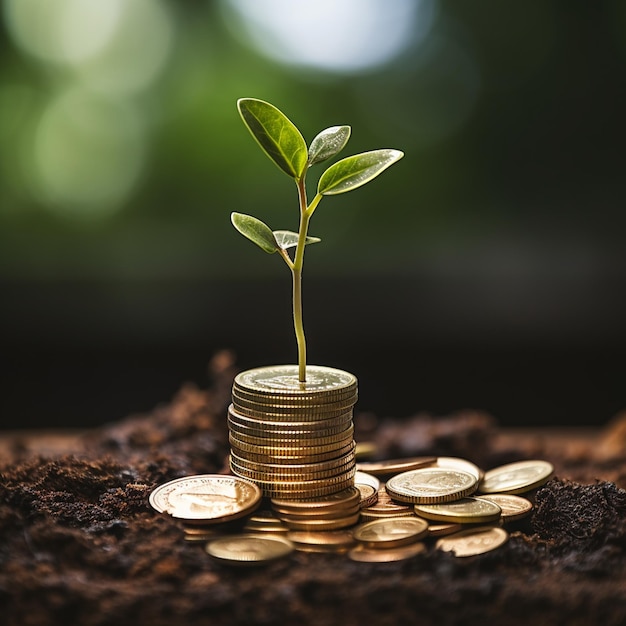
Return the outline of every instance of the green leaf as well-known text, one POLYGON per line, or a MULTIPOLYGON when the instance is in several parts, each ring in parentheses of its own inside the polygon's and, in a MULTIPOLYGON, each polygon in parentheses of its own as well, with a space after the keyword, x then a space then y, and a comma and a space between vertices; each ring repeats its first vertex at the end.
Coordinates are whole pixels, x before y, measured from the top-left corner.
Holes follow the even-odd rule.
POLYGON ((308 153, 308 161, 309 165, 314 165, 330 158, 336 155, 344 148, 348 141, 350 136, 351 130, 350 126, 333 126, 322 131, 312 140, 308 153))
POLYGON ((367 183, 404 156, 403 152, 392 149, 381 149, 355 155, 341 160, 328 168, 322 175, 318 183, 318 193, 324 195, 332 195, 347 192, 357 188, 367 183))
POLYGON ((279 250, 279 246, 270 228, 263 222, 249 215, 233 212, 231 215, 231 220, 235 228, 243 235, 256 244, 266 252, 272 254, 279 250))
POLYGON ((277 166, 291 177, 298 181, 306 170, 308 153, 305 141, 298 129, 282 112, 272 105, 262 100, 250 98, 242 98, 237 101, 237 106, 243 121, 255 139, 266 154, 277 166))
MULTIPOLYGON (((285 250, 297 246, 299 236, 296 232, 281 230, 272 232, 279 247, 285 250)), ((306 236, 305 245, 321 242, 321 238, 310 236, 306 236)))

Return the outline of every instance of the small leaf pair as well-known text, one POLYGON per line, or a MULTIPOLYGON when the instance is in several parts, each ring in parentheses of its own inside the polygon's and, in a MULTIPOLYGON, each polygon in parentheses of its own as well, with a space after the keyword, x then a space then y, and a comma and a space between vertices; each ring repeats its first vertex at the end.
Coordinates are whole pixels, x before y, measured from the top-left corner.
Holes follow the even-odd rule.
MULTIPOLYGON (((255 243, 266 252, 271 254, 281 250, 285 250, 297 246, 299 235, 295 232, 283 230, 272 231, 266 224, 256 218, 245 214, 233 212, 231 215, 231 220, 235 228, 246 237, 255 243)), ((310 244, 319 242, 322 240, 316 237, 307 236, 305 243, 310 244)))

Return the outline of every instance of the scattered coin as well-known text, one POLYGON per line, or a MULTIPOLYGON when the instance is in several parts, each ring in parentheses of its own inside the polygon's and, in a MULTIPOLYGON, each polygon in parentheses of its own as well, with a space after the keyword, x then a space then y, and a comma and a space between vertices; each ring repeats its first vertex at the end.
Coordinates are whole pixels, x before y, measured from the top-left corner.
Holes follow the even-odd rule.
POLYGON ((206 542, 224 534, 223 532, 217 530, 216 525, 211 528, 207 527, 197 528, 187 526, 184 529, 184 540, 187 542, 206 542))
POLYGON ((377 563, 398 561, 411 558, 425 551, 424 543, 417 542, 416 543, 394 548, 383 549, 371 548, 361 545, 352 548, 348 553, 349 558, 354 561, 361 562, 368 562, 377 563))
POLYGON ((222 537, 214 539, 207 543, 206 550, 208 554, 218 560, 235 564, 256 564, 268 562, 285 556, 292 552, 294 548, 293 544, 286 538, 276 535, 265 534, 265 535, 248 533, 222 537))
POLYGON ((248 518, 247 522, 248 524, 252 523, 260 527, 265 526, 272 526, 279 525, 281 522, 280 518, 276 516, 274 512, 270 510, 258 510, 248 518))
POLYGON ((475 476, 467 472, 459 470, 450 470, 442 468, 431 467, 408 471, 395 475, 386 482, 386 489, 392 498, 401 501, 415 504, 448 502, 462 498, 472 494, 476 489, 478 482, 475 476))
POLYGON ((325 519, 315 519, 311 518, 299 520, 291 519, 284 519, 285 524, 292 530, 307 531, 326 531, 342 529, 353 526, 358 523, 360 516, 360 512, 344 517, 325 519))
POLYGON ((440 504, 418 504, 414 505, 415 513, 419 516, 430 520, 446 522, 467 523, 486 523, 496 521, 501 517, 501 507, 494 502, 486 499, 473 497, 467 497, 456 501, 440 504))
POLYGON ((259 524, 258 522, 248 521, 243 528, 243 532, 254 533, 281 533, 286 534, 289 530, 288 526, 279 521, 273 525, 265 524, 259 524))
POLYGON ((528 499, 512 494, 484 494, 479 497, 484 500, 488 500, 497 504, 502 509, 501 517, 503 522, 506 523, 517 521, 529 515, 533 507, 532 503, 528 499))
POLYGON ((172 517, 186 521, 206 524, 230 521, 243 517, 256 509, 261 501, 262 493, 258 486, 252 482, 236 476, 206 474, 175 479, 158 487, 150 494, 149 503, 160 513, 169 513, 172 517))
POLYGON ((376 476, 388 476, 428 466, 436 462, 436 457, 413 457, 411 458, 400 459, 366 462, 359 462, 357 465, 357 470, 376 476))
POLYGON ((375 476, 359 470, 357 470, 355 476, 355 485, 363 484, 370 485, 377 493, 380 488, 380 480, 375 476))
POLYGON ((435 466, 446 469, 455 469, 465 471, 476 476, 479 481, 483 478, 484 472, 475 464, 463 458, 451 457, 436 457, 435 466))
POLYGON ((366 508, 373 505, 377 502, 378 498, 378 492, 370 485, 363 484, 359 484, 355 483, 355 486, 359 491, 361 495, 361 499, 360 504, 361 508, 366 508))
POLYGON ((453 552, 458 557, 463 557, 479 555, 495 549, 505 543, 508 539, 508 534, 506 530, 496 526, 483 526, 481 527, 467 529, 442 538, 438 539, 436 543, 436 548, 445 551, 453 552))
POLYGON ((437 537, 446 536, 457 532, 463 530, 463 525, 458 523, 441 523, 437 524, 429 523, 428 528, 428 533, 430 537, 437 537))
POLYGON ((372 505, 362 508, 362 521, 370 521, 387 517, 411 516, 415 515, 413 507, 407 504, 402 504, 393 501, 387 492, 385 485, 381 485, 379 489, 377 501, 372 505))
POLYGON ((425 520, 414 517, 402 517, 393 519, 382 519, 365 523, 355 528, 353 532, 354 538, 364 545, 370 548, 385 548, 397 547, 412 543, 425 536, 428 532, 428 524, 425 520))
POLYGON ((287 538, 291 540, 297 550, 313 552, 344 552, 354 546, 355 540, 350 530, 337 530, 333 531, 290 531, 287 538))
POLYGON ((358 470, 355 475, 355 487, 361 492, 361 507, 364 508, 368 507, 374 504, 378 501, 378 495, 380 487, 380 480, 374 476, 358 470))
POLYGON ((482 493, 499 493, 518 494, 533 490, 546 483, 553 472, 553 466, 548 462, 541 460, 528 460, 508 464, 493 469, 486 472, 478 490, 482 493))

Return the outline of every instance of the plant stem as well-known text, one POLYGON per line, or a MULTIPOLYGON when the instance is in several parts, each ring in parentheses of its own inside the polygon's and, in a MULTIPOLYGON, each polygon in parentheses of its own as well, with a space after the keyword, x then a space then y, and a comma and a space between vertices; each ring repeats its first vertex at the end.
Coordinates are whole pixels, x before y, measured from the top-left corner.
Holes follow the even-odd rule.
POLYGON ((306 342, 303 325, 302 304, 302 269, 303 265, 304 251, 310 216, 307 210, 307 200, 304 176, 301 180, 297 181, 300 207, 300 222, 298 243, 296 249, 292 268, 293 284, 293 311, 294 327, 298 350, 298 369, 299 381, 303 383, 306 382, 306 342))

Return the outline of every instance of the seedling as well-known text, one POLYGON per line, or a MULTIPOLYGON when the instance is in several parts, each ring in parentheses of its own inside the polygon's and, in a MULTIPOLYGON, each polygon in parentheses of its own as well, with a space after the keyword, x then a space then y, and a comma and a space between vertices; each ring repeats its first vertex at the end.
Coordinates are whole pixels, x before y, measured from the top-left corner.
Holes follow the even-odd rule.
POLYGON ((269 254, 278 253, 291 270, 293 282, 293 319, 298 351, 298 374, 300 382, 306 382, 306 344, 303 326, 302 301, 302 273, 305 245, 321 242, 319 238, 308 235, 309 222, 323 196, 341 194, 358 188, 372 180, 403 156, 403 152, 393 149, 380 149, 351 156, 336 162, 323 172, 318 181, 316 195, 308 204, 305 180, 310 167, 334 157, 345 147, 351 132, 350 126, 334 126, 321 131, 313 140, 308 148, 302 135, 295 125, 276 107, 262 100, 251 98, 238 99, 237 106, 242 120, 265 154, 297 184, 300 214, 299 232, 283 230, 272 231, 264 222, 252 216, 235 212, 231 213, 231 221, 237 230, 269 254))

